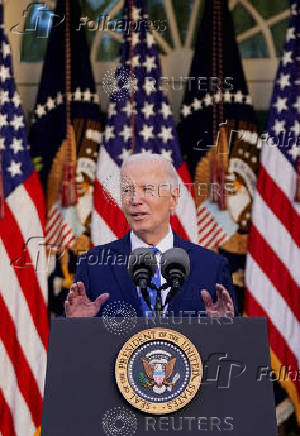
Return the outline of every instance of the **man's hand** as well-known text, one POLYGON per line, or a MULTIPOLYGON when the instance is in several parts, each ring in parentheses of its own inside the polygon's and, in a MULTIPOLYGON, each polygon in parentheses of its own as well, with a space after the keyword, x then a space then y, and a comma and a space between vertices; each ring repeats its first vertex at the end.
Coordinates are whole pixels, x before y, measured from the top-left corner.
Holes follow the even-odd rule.
POLYGON ((87 297, 85 289, 84 283, 78 282, 72 285, 66 299, 65 306, 66 317, 92 317, 96 316, 101 307, 102 304, 106 302, 110 295, 107 293, 102 294, 93 302, 87 297))
POLYGON ((224 286, 220 284, 216 284, 217 302, 213 303, 211 296, 207 290, 201 290, 201 295, 204 301, 206 312, 208 316, 213 317, 234 317, 234 309, 233 302, 228 292, 224 286))

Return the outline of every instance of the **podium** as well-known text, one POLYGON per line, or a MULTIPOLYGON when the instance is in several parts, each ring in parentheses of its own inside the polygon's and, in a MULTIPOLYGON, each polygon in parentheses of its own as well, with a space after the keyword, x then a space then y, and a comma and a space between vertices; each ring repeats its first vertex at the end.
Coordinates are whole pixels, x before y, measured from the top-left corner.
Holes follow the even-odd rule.
POLYGON ((122 324, 122 319, 114 320, 115 324, 109 325, 101 318, 53 319, 50 336, 42 424, 42 436, 120 436, 165 434, 178 435, 212 435, 229 434, 233 436, 277 436, 275 409, 270 371, 270 361, 266 322, 265 318, 224 318, 190 317, 174 318, 170 317, 147 319, 141 318, 122 324), (194 377, 201 383, 187 403, 175 410, 158 413, 154 406, 154 413, 133 406, 130 402, 134 402, 133 396, 125 399, 124 392, 131 392, 129 388, 122 384, 122 380, 127 377, 146 400, 153 398, 163 408, 167 398, 174 405, 179 394, 184 397, 185 380, 191 380, 194 366, 190 352, 176 349, 176 338, 183 335, 194 346, 200 356, 202 364, 201 377, 194 377), (128 342, 135 335, 146 338, 143 342, 134 341, 137 355, 128 366, 124 368, 121 350, 129 356, 131 352, 128 342), (161 341, 150 342, 146 339, 153 334, 164 334, 167 343, 172 334, 167 332, 172 332, 173 344, 167 344, 170 348, 165 351, 161 341), (167 361, 168 371, 172 374, 162 386, 159 378, 162 368, 166 368, 167 361), (149 363, 158 371, 156 377, 151 378, 149 363), (179 362, 181 358, 190 360, 189 364, 179 362), (184 369, 191 372, 185 377, 181 374, 184 369), (134 382, 135 366, 138 376, 134 382), (150 336, 139 332, 150 331, 150 336), (142 358, 142 350, 147 358, 142 358))

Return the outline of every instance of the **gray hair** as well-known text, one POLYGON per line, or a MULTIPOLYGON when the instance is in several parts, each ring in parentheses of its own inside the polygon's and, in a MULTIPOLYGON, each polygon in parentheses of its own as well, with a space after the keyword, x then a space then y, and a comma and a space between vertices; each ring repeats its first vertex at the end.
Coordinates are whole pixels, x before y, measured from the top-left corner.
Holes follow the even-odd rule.
POLYGON ((171 161, 159 154, 151 153, 139 153, 130 155, 123 163, 121 170, 121 175, 125 167, 132 163, 137 162, 137 163, 155 161, 155 163, 161 164, 164 168, 167 176, 167 180, 173 188, 178 187, 179 182, 178 180, 177 173, 171 161))

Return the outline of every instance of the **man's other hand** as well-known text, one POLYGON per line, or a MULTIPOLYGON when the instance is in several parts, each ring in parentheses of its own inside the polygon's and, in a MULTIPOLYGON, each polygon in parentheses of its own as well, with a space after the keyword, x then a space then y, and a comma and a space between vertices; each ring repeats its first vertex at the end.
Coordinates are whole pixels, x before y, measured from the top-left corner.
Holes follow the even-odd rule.
POLYGON ((99 311, 101 307, 101 305, 107 301, 109 297, 108 293, 101 294, 96 300, 92 302, 86 295, 85 287, 83 282, 75 282, 71 287, 66 299, 65 306, 66 317, 95 317, 99 311))
POLYGON ((213 303, 211 296, 207 290, 203 289, 201 291, 201 295, 204 301, 205 307, 206 312, 208 316, 213 317, 234 317, 234 307, 233 302, 227 290, 224 286, 220 284, 216 284, 217 301, 213 303))

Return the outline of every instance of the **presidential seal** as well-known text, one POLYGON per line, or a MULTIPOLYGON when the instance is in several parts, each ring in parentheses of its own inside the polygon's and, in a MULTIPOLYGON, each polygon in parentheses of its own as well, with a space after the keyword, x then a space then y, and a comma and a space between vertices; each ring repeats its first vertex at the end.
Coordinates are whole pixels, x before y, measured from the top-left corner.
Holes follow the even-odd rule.
POLYGON ((120 391, 126 400, 133 406, 147 413, 156 414, 165 414, 173 412, 183 407, 191 401, 199 389, 203 371, 201 359, 197 350, 189 339, 177 331, 160 328, 154 328, 142 331, 131 337, 124 345, 120 351, 115 364, 115 373, 116 381, 120 391))

